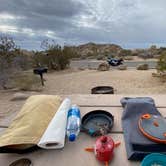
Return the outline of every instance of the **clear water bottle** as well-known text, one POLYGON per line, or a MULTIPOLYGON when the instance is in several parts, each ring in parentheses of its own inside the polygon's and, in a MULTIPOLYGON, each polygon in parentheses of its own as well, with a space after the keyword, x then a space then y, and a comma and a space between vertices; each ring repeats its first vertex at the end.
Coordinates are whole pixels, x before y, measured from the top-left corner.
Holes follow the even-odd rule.
POLYGON ((80 131, 81 117, 79 107, 77 105, 73 105, 68 112, 67 128, 67 136, 70 142, 71 141, 75 141, 80 131))

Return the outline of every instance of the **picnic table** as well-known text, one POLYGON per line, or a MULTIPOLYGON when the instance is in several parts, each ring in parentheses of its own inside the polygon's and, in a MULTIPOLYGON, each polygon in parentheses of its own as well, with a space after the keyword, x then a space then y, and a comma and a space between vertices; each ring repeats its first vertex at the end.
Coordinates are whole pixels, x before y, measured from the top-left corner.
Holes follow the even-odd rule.
MULTIPOLYGON (((69 142, 66 140, 65 148, 58 150, 45 150, 41 149, 27 154, 0 154, 0 165, 4 166, 8 166, 12 162, 20 158, 30 158, 34 166, 79 166, 101 166, 102 164, 97 161, 93 153, 84 152, 84 148, 94 145, 96 139, 89 136, 84 133, 80 133, 80 134, 76 142, 69 142)), ((87 112, 99 109, 106 110, 114 115, 114 125, 112 131, 109 135, 112 137, 115 142, 120 141, 122 145, 115 149, 114 153, 114 157, 109 165, 114 166, 124 165, 127 166, 139 166, 141 162, 131 161, 127 160, 126 150, 125 149, 125 145, 121 123, 121 117, 123 109, 120 104, 120 100, 122 97, 126 97, 126 95, 63 95, 63 98, 67 97, 71 98, 72 102, 78 104, 80 107, 82 117, 87 112)), ((166 95, 151 95, 147 97, 152 97, 155 101, 157 107, 163 116, 166 116, 166 95)), ((9 125, 16 113, 13 114, 13 115, 6 118, 0 122, 0 132, 3 132, 5 128, 9 126, 9 125)), ((127 95, 129 97, 139 97, 137 96, 132 96, 127 95)))

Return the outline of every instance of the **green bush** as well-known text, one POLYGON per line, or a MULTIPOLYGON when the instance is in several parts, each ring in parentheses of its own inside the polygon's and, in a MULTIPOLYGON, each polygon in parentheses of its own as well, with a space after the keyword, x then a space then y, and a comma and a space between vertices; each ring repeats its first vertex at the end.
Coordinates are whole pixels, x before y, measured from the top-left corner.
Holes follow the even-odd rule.
POLYGON ((46 63, 47 61, 47 66, 49 69, 62 70, 64 69, 69 65, 70 61, 69 61, 71 57, 69 56, 72 56, 70 52, 70 49, 67 47, 62 48, 62 47, 58 45, 54 45, 56 46, 53 46, 47 50, 46 51, 47 60, 46 63))
POLYGON ((48 67, 48 69, 58 70, 62 70, 68 67, 70 63, 70 59, 74 57, 75 57, 75 53, 70 47, 66 46, 62 47, 59 45, 48 45, 46 50, 42 52, 35 52, 33 57, 33 61, 34 67, 45 66, 43 67, 48 67))
POLYGON ((162 72, 160 73, 165 72, 166 72, 166 51, 164 51, 159 58, 157 65, 157 68, 158 72, 162 72))

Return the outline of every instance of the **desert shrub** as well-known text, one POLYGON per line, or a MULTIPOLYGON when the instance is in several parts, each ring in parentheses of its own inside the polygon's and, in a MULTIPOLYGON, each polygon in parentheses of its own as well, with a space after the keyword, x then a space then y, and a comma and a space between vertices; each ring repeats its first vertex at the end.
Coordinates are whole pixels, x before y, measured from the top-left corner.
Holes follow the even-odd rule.
POLYGON ((81 54, 80 59, 83 60, 87 59, 86 55, 82 55, 81 54))
POLYGON ((144 53, 139 54, 138 57, 139 57, 146 60, 146 59, 153 58, 154 58, 154 55, 151 53, 144 52, 144 53))
POLYGON ((3 36, 1 37, 0 38, 0 88, 7 89, 8 87, 6 86, 10 80, 10 79, 15 73, 16 72, 20 70, 26 70, 30 68, 31 68, 30 58, 28 56, 24 55, 22 51, 18 47, 15 43, 13 39, 11 37, 3 36))
POLYGON ((70 50, 70 48, 66 47, 62 48, 62 47, 58 45, 54 45, 56 46, 53 46, 47 50, 46 51, 47 55, 46 53, 47 57, 47 66, 49 69, 62 70, 66 68, 66 66, 67 68, 70 62, 70 58, 72 57, 70 50))
POLYGON ((107 55, 107 58, 117 58, 119 57, 113 54, 110 55, 107 55))
POLYGON ((32 65, 34 68, 43 66, 43 67, 47 66, 48 60, 47 55, 46 57, 46 53, 42 52, 43 51, 39 52, 41 51, 37 51, 33 53, 32 60, 32 64, 34 65, 32 65))
POLYGON ((89 52, 84 56, 87 57, 93 57, 91 56, 95 57, 94 53, 90 52, 89 52))
POLYGON ((0 87, 3 87, 1 88, 6 89, 6 84, 9 79, 11 74, 13 73, 15 68, 13 66, 13 61, 16 56, 16 54, 18 51, 18 50, 12 38, 6 37, 0 37, 0 87))
POLYGON ((164 51, 159 58, 157 65, 157 68, 158 72, 162 72, 160 73, 166 72, 166 51, 164 51))
POLYGON ((105 58, 105 56, 103 55, 98 55, 97 58, 97 60, 104 60, 105 58))
POLYGON ((160 55, 164 53, 166 51, 166 47, 160 47, 158 50, 158 54, 160 54, 160 55))
POLYGON ((33 66, 36 67, 42 66, 47 67, 52 70, 62 70, 68 67, 70 63, 70 59, 77 56, 76 55, 77 53, 73 51, 74 50, 67 46, 61 47, 60 45, 52 43, 53 44, 49 44, 48 42, 45 42, 45 51, 39 52, 35 52, 33 56, 33 66))
POLYGON ((157 47, 156 45, 152 45, 148 50, 148 52, 150 52, 153 56, 154 59, 155 55, 159 54, 159 50, 160 51, 157 47))
POLYGON ((41 80, 39 76, 35 75, 31 72, 23 72, 19 73, 15 74, 15 75, 12 79, 11 84, 13 85, 10 85, 14 88, 16 88, 20 90, 29 91, 38 91, 42 90, 41 80))
POLYGON ((137 70, 148 70, 149 68, 148 64, 140 64, 137 66, 137 70))
POLYGON ((29 57, 26 55, 19 53, 21 54, 18 54, 14 57, 13 62, 13 67, 14 67, 18 70, 27 70, 32 68, 32 61, 31 57, 29 57))
POLYGON ((119 54, 119 56, 123 57, 126 56, 131 56, 132 55, 132 51, 127 49, 122 49, 119 54))

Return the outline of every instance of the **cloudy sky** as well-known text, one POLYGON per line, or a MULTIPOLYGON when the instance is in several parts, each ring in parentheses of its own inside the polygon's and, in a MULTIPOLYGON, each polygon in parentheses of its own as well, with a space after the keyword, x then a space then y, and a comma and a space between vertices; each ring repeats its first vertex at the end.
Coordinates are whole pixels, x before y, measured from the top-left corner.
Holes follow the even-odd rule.
POLYGON ((22 48, 31 49, 40 49, 40 44, 43 39, 54 39, 58 44, 81 44, 86 42, 109 43, 119 44, 125 48, 135 48, 148 47, 152 44, 156 44, 159 46, 166 46, 166 0, 0 0, 0 35, 8 35, 14 38, 14 39, 22 48))

